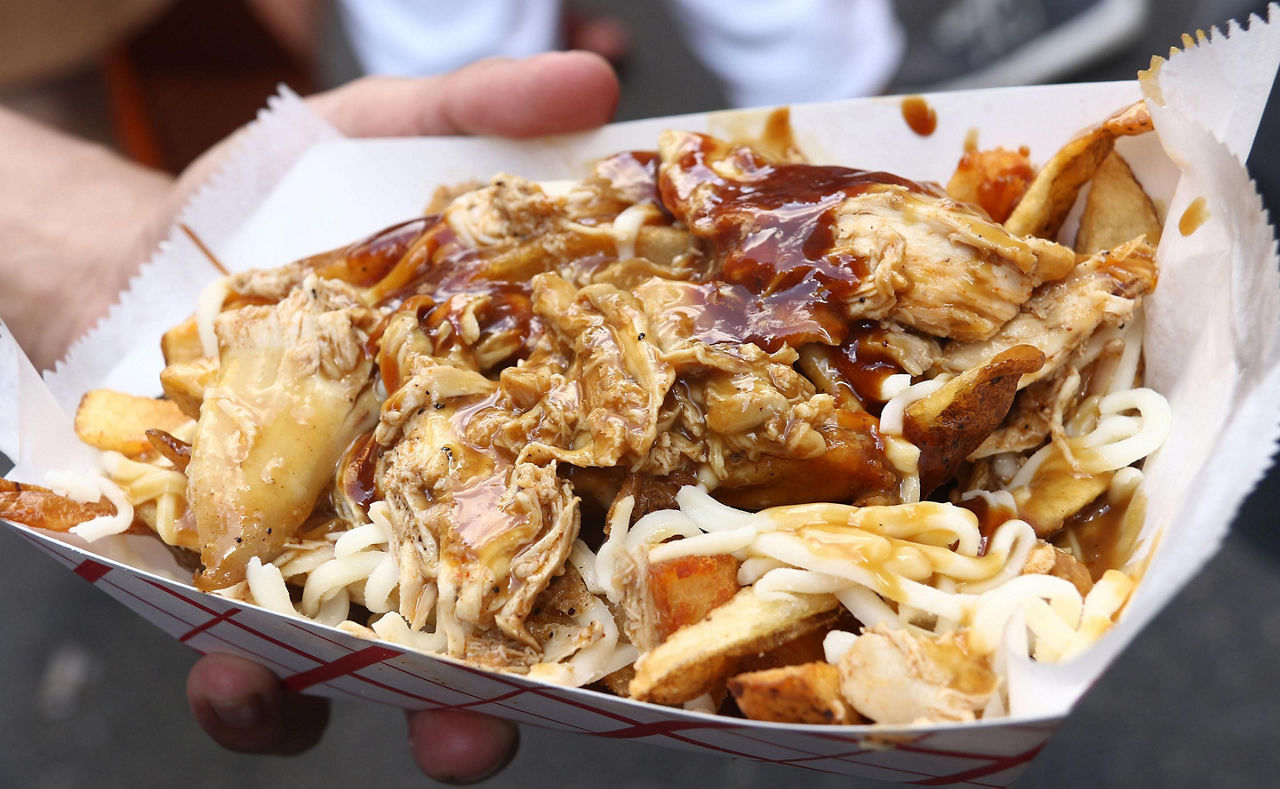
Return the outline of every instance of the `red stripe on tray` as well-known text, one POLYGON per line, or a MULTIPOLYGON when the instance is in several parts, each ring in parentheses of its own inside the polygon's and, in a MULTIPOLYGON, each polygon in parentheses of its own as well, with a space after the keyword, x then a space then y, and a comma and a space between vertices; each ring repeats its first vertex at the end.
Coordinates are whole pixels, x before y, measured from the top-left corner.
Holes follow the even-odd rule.
MULTIPOLYGON (((1030 762, 1044 747, 1046 743, 1041 743, 1028 750, 1018 754, 1003 756, 971 754, 963 754, 970 758, 986 758, 992 760, 985 764, 959 772, 929 779, 910 782, 914 785, 933 786, 947 785, 971 780, 1000 772, 1030 762)), ((900 750, 930 753, 929 749, 917 748, 904 748, 900 750)))
POLYGON ((91 559, 85 559, 74 568, 74 573, 92 584, 97 582, 111 570, 110 566, 91 559))
MULTIPOLYGON (((236 627, 280 648, 311 660, 320 661, 315 656, 295 646, 253 628, 236 620, 227 618, 223 620, 236 627)), ((207 614, 218 616, 220 612, 203 604, 196 599, 180 593, 160 583, 147 579, 142 579, 148 584, 158 590, 187 603, 193 607, 207 614)), ((217 600, 224 603, 229 602, 219 598, 215 598, 205 593, 197 593, 202 596, 217 600)), ((170 615, 177 616, 170 610, 170 615)))
POLYGON ((291 676, 284 680, 285 688, 296 692, 349 674, 392 657, 396 657, 402 654, 400 651, 380 646, 371 646, 356 652, 351 653, 338 659, 291 676))
POLYGON ((229 608, 221 613, 192 628, 178 637, 179 641, 184 643, 200 633, 221 622, 229 620, 239 609, 229 608))
POLYGON ((670 736, 677 732, 688 730, 699 730, 732 728, 734 724, 721 724, 712 722, 692 721, 658 721, 643 724, 639 724, 605 732, 597 732, 598 736, 614 739, 627 739, 661 735, 670 736))

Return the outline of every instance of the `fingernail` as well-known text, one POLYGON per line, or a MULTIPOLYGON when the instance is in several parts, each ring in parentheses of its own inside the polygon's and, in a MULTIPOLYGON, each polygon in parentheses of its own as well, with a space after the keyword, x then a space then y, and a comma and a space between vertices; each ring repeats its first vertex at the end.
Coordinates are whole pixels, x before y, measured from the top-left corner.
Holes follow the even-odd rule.
POLYGON ((257 696, 250 696, 240 699, 220 700, 216 701, 211 699, 209 703, 215 714, 221 722, 229 728, 238 729, 251 729, 261 724, 265 719, 265 707, 261 698, 257 696))

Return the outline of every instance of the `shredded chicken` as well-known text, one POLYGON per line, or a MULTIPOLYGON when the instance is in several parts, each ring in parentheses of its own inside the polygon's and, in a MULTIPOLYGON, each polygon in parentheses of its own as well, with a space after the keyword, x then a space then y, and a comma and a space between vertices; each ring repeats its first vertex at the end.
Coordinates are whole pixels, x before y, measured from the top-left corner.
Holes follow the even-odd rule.
POLYGON ((477 372, 437 362, 433 357, 414 353, 425 345, 420 333, 406 320, 384 339, 384 355, 395 357, 405 381, 386 401, 375 438, 385 449, 379 466, 378 483, 391 507, 395 544, 413 546, 420 576, 434 580, 439 590, 437 621, 448 636, 450 653, 464 655, 473 632, 495 624, 509 637, 534 649, 538 645, 523 625, 534 599, 561 568, 577 533, 578 513, 571 485, 557 477, 554 463, 541 466, 482 451, 461 436, 468 412, 498 390, 494 383, 477 372))
POLYGON ((937 369, 947 372, 961 372, 1014 345, 1029 344, 1043 351, 1048 359, 1039 372, 1024 377, 1020 385, 1025 386, 1053 375, 1101 326, 1121 324, 1131 317, 1140 297, 1154 289, 1156 282, 1154 251, 1143 239, 1136 239, 1107 252, 1099 253, 1079 265, 1063 281, 1045 284, 1027 302, 1018 314, 989 339, 978 342, 959 341, 948 343, 937 369))
POLYGON ((578 289, 550 273, 534 279, 534 308, 550 331, 547 341, 564 372, 550 376, 540 375, 542 355, 502 376, 503 391, 494 411, 478 416, 476 435, 492 430, 495 415, 503 414, 504 423, 495 435, 496 443, 530 462, 546 462, 553 459, 580 466, 608 467, 635 463, 646 454, 657 433, 658 411, 674 379, 673 367, 661 358, 654 343, 646 341, 648 319, 632 296, 610 285, 597 284, 578 289))
POLYGON ((311 512, 348 443, 373 425, 378 405, 372 386, 373 361, 364 350, 372 316, 347 285, 310 276, 276 305, 248 306, 222 313, 215 322, 219 348, 217 380, 204 394, 188 474, 188 498, 199 530, 204 570, 196 579, 203 589, 221 588, 241 581, 251 556, 267 561, 275 557, 311 512))
POLYGON ((668 131, 661 138, 660 184, 666 205, 698 236, 715 244, 721 254, 721 278, 764 295, 795 288, 801 281, 811 280, 833 295, 846 320, 892 320, 926 333, 966 341, 986 340, 1015 315, 1036 285, 1064 277, 1076 263, 1072 250, 1042 239, 1015 237, 972 208, 946 197, 938 188, 879 173, 836 168, 771 163, 755 152, 694 133, 668 131))
POLYGON ((859 713, 881 724, 963 721, 973 720, 996 690, 997 679, 984 658, 973 657, 967 650, 964 636, 953 633, 938 635, 920 635, 879 625, 861 634, 839 662, 842 695, 859 713))
POLYGON ((1039 542, 1031 551, 1022 570, 1022 574, 1041 574, 1050 575, 1070 581, 1077 589, 1082 597, 1087 596, 1093 586, 1093 580, 1087 567, 1069 553, 1047 543, 1039 542))
POLYGON ((715 343, 697 326, 702 317, 693 295, 698 287, 689 283, 652 280, 636 292, 649 315, 652 337, 676 373, 677 382, 664 405, 661 422, 664 428, 642 469, 659 476, 692 466, 702 482, 739 506, 763 507, 789 500, 848 500, 893 488, 897 480, 877 446, 871 419, 838 407, 832 394, 819 393, 813 383, 794 369, 800 355, 788 345, 770 354, 754 344, 715 343), (795 485, 801 478, 807 482, 803 492, 795 485))

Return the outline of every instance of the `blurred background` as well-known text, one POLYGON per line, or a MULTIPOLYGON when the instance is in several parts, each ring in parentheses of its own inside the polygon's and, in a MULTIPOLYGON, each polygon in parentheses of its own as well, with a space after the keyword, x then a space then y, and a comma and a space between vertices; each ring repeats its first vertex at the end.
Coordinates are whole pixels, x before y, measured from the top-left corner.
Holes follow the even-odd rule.
MULTIPOLYGON (((0 787, 62 788, 179 785, 190 788, 239 785, 392 786, 427 784, 409 758, 402 714, 392 709, 338 702, 323 743, 298 758, 252 757, 225 753, 204 737, 188 714, 182 688, 195 655, 4 530, 0 530, 0 675, 10 678, 0 718, 0 787)), ((152 0, 0 2, 0 104, 119 150, 136 161, 173 172, 252 117, 281 82, 304 94, 357 77, 367 67, 350 2, 152 0)), ((1272 474, 1247 501, 1221 551, 1088 694, 1019 781, 1019 786, 1272 786, 1280 772, 1280 750, 1274 746, 1280 695, 1273 668, 1280 655, 1280 474, 1272 474)), ((1265 3, 1227 0, 1081 1, 899 0, 895 7, 900 48, 874 90, 890 92, 954 85, 957 75, 972 83, 1129 79, 1188 32, 1265 10, 1265 3), (994 62, 1021 43, 1052 54, 1051 63, 1019 61, 1011 72, 994 62), (1085 17, 1102 6, 1118 15, 1085 17)), ((713 76, 717 65, 694 55, 699 36, 682 37, 672 5, 618 0, 574 0, 554 22, 561 44, 596 49, 616 63, 623 80, 619 120, 723 108, 742 90, 713 76)), ((854 779, 525 728, 520 755, 492 786, 650 786, 856 786, 854 779)), ((1280 112, 1270 107, 1248 164, 1270 206, 1280 199, 1276 141, 1280 136, 1280 112)))

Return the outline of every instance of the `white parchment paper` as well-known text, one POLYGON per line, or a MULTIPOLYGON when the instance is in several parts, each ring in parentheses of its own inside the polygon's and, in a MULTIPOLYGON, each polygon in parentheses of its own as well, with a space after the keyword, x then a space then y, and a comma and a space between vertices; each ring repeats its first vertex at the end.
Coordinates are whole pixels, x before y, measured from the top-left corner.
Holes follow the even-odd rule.
MULTIPOLYGON (((1215 31, 1172 57, 1144 81, 1021 88, 941 94, 927 97, 939 116, 936 133, 922 138, 906 130, 898 98, 885 98, 794 107, 791 118, 801 145, 814 161, 893 171, 912 178, 945 181, 974 131, 981 147, 1028 145, 1035 162, 1042 162, 1074 134, 1146 94, 1159 135, 1121 141, 1121 150, 1168 216, 1159 254, 1160 284, 1147 309, 1147 383, 1168 396, 1174 413, 1174 433, 1147 467, 1149 567, 1121 621, 1092 651, 1064 666, 1015 661, 1010 670, 1017 719, 1062 715, 1116 655, 1216 550, 1243 498, 1263 475, 1280 434, 1280 283, 1274 234, 1241 161, 1248 153, 1280 56, 1280 18, 1273 4, 1270 23, 1215 31), (1208 207, 1208 220, 1188 236, 1177 231, 1178 219, 1198 197, 1208 207)), ((346 140, 295 97, 284 93, 243 135, 228 162, 180 216, 231 270, 277 265, 351 241, 420 212, 437 185, 511 172, 533 179, 582 176, 591 160, 619 150, 654 148, 661 128, 680 128, 737 134, 757 128, 765 113, 737 112, 637 121, 581 134, 528 142, 457 138, 346 140)), ((191 313, 201 288, 217 274, 193 244, 176 228, 104 321, 42 383, 0 325, 0 413, 7 419, 0 427, 0 449, 16 460, 13 477, 38 483, 48 469, 92 462, 71 434, 68 416, 85 390, 101 385, 142 394, 158 394, 159 335, 191 313)))

